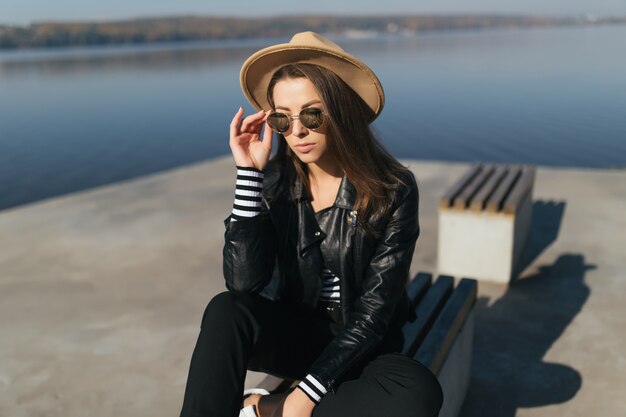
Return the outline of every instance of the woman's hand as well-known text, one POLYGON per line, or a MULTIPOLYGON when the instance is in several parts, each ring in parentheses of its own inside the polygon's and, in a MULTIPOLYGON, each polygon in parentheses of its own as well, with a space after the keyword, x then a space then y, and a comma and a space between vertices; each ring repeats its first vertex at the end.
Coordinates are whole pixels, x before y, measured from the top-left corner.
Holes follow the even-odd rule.
POLYGON ((264 122, 268 114, 262 110, 254 114, 248 116, 242 121, 244 110, 240 107, 232 120, 230 127, 230 138, 229 143, 236 165, 247 167, 254 167, 262 171, 269 160, 272 148, 272 129, 264 122), (265 125, 262 142, 260 139, 262 128, 265 125))
POLYGON ((274 394, 259 396, 256 398, 248 397, 244 402, 244 406, 250 405, 254 404, 257 408, 257 412, 260 417, 311 417, 315 404, 306 394, 296 387, 290 394, 284 393, 274 394))
POLYGON ((311 417, 313 411, 315 407, 315 403, 300 389, 296 388, 288 395, 284 403, 282 417, 311 417))

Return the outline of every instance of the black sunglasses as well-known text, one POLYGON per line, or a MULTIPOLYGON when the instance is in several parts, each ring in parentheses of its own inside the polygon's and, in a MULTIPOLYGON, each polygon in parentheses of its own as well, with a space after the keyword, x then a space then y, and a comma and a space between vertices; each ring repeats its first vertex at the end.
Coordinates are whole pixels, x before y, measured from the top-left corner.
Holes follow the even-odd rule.
POLYGON ((268 115, 267 120, 268 125, 274 130, 279 133, 283 133, 289 130, 291 126, 291 121, 296 118, 299 119, 303 126, 309 129, 317 129, 324 123, 324 113, 321 109, 310 107, 312 108, 306 108, 300 111, 299 115, 290 115, 278 112, 273 112, 268 115))

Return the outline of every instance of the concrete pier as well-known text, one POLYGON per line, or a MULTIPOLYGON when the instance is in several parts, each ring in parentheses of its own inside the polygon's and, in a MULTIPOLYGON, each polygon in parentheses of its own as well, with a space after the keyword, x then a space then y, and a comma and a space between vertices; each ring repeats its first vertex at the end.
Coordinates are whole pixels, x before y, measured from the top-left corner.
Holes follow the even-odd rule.
MULTIPOLYGON (((224 220, 232 206, 235 170, 230 156, 0 212, 0 416, 92 417, 125 416, 175 416, 180 410, 186 376, 203 309, 213 295, 225 289, 221 269, 224 220)), ((626 221, 626 170, 566 169, 538 167, 535 185, 532 226, 520 278, 511 285, 479 283, 479 299, 476 307, 474 349, 470 387, 461 415, 466 417, 561 416, 626 416, 626 221)), ((420 189, 422 229, 411 270, 437 272, 437 206, 440 195, 468 168, 469 164, 404 161, 415 172, 420 189)), ((246 385, 253 386, 262 375, 250 373, 246 385)))

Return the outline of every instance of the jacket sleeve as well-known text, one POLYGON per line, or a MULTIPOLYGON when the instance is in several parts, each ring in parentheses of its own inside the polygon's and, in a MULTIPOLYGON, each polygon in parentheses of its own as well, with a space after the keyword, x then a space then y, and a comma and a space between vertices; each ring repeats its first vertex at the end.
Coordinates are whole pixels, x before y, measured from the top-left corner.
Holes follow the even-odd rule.
POLYGON ((262 178, 262 174, 257 175, 256 179, 252 177, 253 172, 247 172, 238 167, 235 195, 235 201, 231 215, 225 219, 225 241, 223 251, 223 270, 226 286, 229 290, 247 292, 256 294, 261 292, 271 279, 275 261, 275 235, 273 226, 267 209, 261 201, 261 187, 258 183, 258 175, 262 178))
POLYGON ((415 246, 419 234, 418 207, 419 200, 417 186, 412 174, 408 177, 407 186, 386 227, 365 270, 359 297, 355 301, 353 312, 344 327, 327 346, 309 369, 309 374, 325 388, 322 392, 333 390, 336 380, 353 365, 377 347, 384 337, 407 280, 415 246))

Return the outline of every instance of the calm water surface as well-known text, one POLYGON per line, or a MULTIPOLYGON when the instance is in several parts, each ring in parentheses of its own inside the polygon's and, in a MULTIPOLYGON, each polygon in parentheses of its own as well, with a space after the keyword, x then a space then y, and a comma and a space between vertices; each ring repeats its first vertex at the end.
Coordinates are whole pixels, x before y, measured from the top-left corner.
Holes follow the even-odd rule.
MULTIPOLYGON (((337 39, 342 46, 368 63, 379 76, 386 90, 386 107, 374 125, 384 143, 396 157, 435 160, 513 162, 572 167, 626 167, 626 26, 433 33, 415 37, 349 40, 337 39)), ((239 66, 252 52, 276 40, 242 42, 196 43, 151 46, 0 52, 0 210, 41 199, 114 182, 228 154, 227 126, 238 106, 246 103, 238 85, 239 66)))

